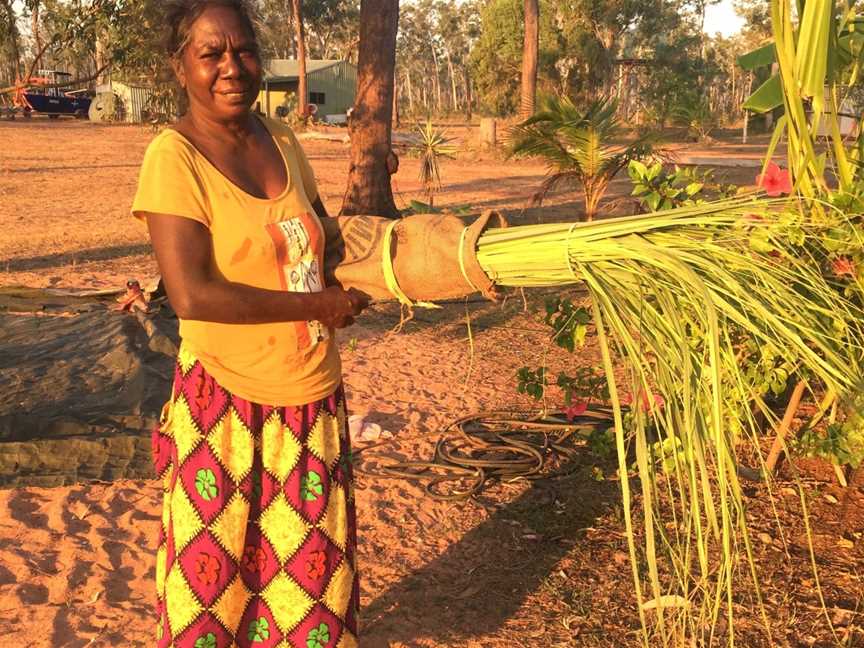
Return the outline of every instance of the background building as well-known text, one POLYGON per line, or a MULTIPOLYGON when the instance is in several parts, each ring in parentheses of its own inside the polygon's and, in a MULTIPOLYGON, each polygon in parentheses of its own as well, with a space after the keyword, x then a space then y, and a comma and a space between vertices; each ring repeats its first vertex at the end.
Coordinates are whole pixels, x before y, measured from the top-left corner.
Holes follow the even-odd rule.
MULTIPOLYGON (((329 115, 343 117, 354 102, 356 86, 356 66, 346 61, 334 60, 307 60, 307 84, 308 94, 307 103, 317 105, 317 117, 324 120, 329 115)), ((290 101, 292 107, 297 105, 289 98, 296 95, 299 81, 298 62, 293 59, 273 59, 265 62, 264 80, 257 107, 260 112, 271 117, 279 117, 279 106, 287 107, 290 101)))

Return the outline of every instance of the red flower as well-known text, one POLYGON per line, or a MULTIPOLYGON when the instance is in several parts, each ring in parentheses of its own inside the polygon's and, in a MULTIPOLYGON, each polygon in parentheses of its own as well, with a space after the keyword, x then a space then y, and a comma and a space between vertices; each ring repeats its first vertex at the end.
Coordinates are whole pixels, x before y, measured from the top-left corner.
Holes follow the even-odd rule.
POLYGON ((263 549, 250 545, 245 548, 243 558, 243 565, 248 572, 262 572, 266 566, 267 560, 267 556, 263 549))
POLYGON ((221 564, 217 558, 201 551, 197 557, 195 563, 195 569, 196 575, 199 581, 207 585, 215 584, 218 579, 221 568, 221 564))
POLYGON ((322 577, 326 570, 326 555, 324 551, 312 551, 306 561, 306 569, 308 577, 316 580, 322 577))
POLYGON ((563 412, 570 423, 578 416, 580 416, 586 412, 589 404, 588 400, 577 400, 568 407, 563 408, 563 412))
MULTIPOLYGON (((651 393, 647 393, 643 390, 640 390, 638 397, 640 411, 647 412, 653 412, 655 409, 659 412, 665 407, 665 400, 662 395, 651 393)), ((632 404, 634 400, 632 394, 627 394, 622 400, 622 404, 632 404)))
POLYGON ((767 195, 771 197, 775 197, 792 192, 791 176, 788 170, 781 169, 778 165, 772 162, 768 166, 765 173, 757 176, 756 181, 758 186, 766 191, 767 195))
POLYGON ((831 266, 833 272, 837 277, 848 276, 855 277, 857 273, 857 269, 853 260, 848 257, 838 257, 832 261, 831 266))
POLYGON ((213 396, 213 387, 212 382, 209 381, 205 382, 202 376, 199 381, 198 385, 197 394, 194 400, 199 409, 205 409, 209 406, 213 396))

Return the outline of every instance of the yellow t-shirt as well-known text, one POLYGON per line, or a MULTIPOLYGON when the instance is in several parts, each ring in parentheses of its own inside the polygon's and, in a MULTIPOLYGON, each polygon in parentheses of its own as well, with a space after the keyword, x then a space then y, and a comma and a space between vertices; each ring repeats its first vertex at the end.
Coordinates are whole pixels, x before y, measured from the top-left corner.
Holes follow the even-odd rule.
MULTIPOLYGON (((262 120, 275 140, 286 165, 288 180, 285 191, 275 199, 262 199, 249 194, 230 181, 182 135, 173 129, 164 130, 149 144, 142 166, 132 212, 139 219, 146 212, 174 215, 199 221, 211 231, 215 271, 226 280, 272 290, 315 292, 323 290, 324 231, 311 205, 318 194, 312 169, 296 137, 286 125, 270 120, 262 120)), ((335 390, 341 379, 340 360, 332 331, 315 321, 256 324, 230 324, 181 319, 180 332, 183 342, 221 386, 242 398, 267 405, 302 405, 326 397, 335 390)))

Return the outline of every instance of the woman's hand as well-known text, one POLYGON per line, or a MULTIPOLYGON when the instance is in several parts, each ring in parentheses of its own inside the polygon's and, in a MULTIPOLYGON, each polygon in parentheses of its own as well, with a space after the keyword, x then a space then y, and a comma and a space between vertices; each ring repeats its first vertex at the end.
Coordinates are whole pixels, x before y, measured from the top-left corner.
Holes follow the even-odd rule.
POLYGON ((368 295, 354 288, 350 288, 346 291, 339 287, 333 286, 325 288, 321 293, 313 293, 317 299, 316 309, 316 319, 326 326, 334 328, 344 328, 354 323, 354 318, 369 306, 370 300, 368 295))

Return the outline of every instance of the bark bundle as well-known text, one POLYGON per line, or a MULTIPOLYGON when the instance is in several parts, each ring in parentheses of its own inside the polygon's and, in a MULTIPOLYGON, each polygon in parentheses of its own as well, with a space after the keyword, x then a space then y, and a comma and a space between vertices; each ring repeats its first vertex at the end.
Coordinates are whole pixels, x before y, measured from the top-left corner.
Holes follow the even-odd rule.
POLYGON ((326 284, 357 288, 375 299, 389 299, 406 297, 413 302, 459 298, 478 292, 491 299, 495 299, 494 284, 481 267, 476 257, 477 241, 486 229, 506 227, 506 221, 498 212, 487 211, 469 225, 455 215, 413 215, 395 222, 386 218, 370 216, 343 216, 321 220, 326 234, 325 276, 326 284), (398 286, 397 292, 388 284, 385 267, 392 262, 393 275, 398 286), (388 242, 387 230, 392 226, 392 231, 388 242))

